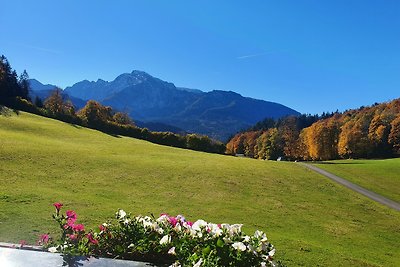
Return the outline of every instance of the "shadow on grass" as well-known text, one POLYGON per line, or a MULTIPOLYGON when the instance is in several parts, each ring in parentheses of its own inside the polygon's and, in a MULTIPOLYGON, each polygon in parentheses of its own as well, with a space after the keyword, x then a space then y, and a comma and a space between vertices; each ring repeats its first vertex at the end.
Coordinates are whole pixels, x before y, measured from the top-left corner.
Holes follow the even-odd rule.
POLYGON ((0 115, 7 117, 11 117, 13 114, 13 113, 17 115, 19 115, 19 111, 14 109, 11 109, 7 107, 0 105, 0 115))
POLYGON ((315 162, 309 162, 313 164, 317 164, 334 165, 355 165, 366 164, 363 162, 322 162, 324 161, 319 162, 313 161, 315 162))
MULTIPOLYGON (((101 132, 102 133, 103 133, 115 138, 123 138, 119 135, 115 134, 104 131, 97 129, 91 128, 89 129, 93 129, 101 132)), ((82 129, 87 128, 73 123, 64 122, 66 123, 70 125, 70 126, 75 128, 78 129, 82 129)))
POLYGON ((69 125, 77 129, 81 129, 84 127, 71 123, 69 123, 69 125))

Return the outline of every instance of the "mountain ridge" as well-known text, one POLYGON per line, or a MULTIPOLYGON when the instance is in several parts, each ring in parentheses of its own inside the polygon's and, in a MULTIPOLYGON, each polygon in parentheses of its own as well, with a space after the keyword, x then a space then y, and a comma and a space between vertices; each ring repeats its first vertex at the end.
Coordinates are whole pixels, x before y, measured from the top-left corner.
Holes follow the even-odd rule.
POLYGON ((128 113, 133 119, 148 123, 166 124, 187 131, 207 135, 218 140, 225 140, 233 134, 242 129, 248 127, 265 118, 270 117, 275 119, 289 115, 300 115, 297 111, 278 103, 246 97, 236 92, 220 90, 204 91, 182 87, 176 87, 173 83, 162 80, 142 71, 134 70, 132 72, 120 74, 113 81, 107 81, 100 79, 93 81, 84 80, 65 88, 64 92, 70 96, 84 100, 92 99, 112 107, 116 110, 128 113))

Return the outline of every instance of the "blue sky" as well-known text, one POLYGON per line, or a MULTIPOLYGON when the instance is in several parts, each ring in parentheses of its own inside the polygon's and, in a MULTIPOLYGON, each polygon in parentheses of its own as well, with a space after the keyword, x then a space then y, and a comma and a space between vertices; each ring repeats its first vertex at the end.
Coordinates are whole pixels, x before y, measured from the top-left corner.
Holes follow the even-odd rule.
POLYGON ((281 103, 304 113, 318 113, 359 107, 400 97, 400 1, 394 0, 357 0, 306 1, 288 0, 205 1, 101 0, 38 0, 34 1, 12 0, 0 0, 0 53, 6 56, 17 71, 27 70, 31 78, 64 87, 84 79, 93 80, 102 79, 113 80, 117 75, 137 69, 180 86, 200 89, 206 91, 217 89, 236 91, 242 95, 281 103))

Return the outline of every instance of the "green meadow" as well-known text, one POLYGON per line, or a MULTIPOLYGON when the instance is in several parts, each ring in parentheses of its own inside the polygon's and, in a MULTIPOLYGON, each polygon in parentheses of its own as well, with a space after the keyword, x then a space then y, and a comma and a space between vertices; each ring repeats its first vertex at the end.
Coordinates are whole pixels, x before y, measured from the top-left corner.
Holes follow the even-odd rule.
POLYGON ((395 159, 373 160, 337 160, 324 162, 320 164, 315 164, 319 167, 336 175, 346 179, 361 186, 384 196, 395 201, 400 202, 400 158, 395 159))
POLYGON ((332 182, 328 179, 294 163, 263 161, 205 153, 157 145, 144 141, 131 138, 111 136, 100 132, 22 112, 18 115, 0 116, 0 242, 18 242, 23 239, 34 244, 39 234, 47 232, 57 233, 57 227, 50 217, 54 210, 52 203, 58 201, 64 203, 64 209, 74 209, 78 214, 78 222, 84 223, 86 227, 95 227, 113 216, 118 207, 136 214, 152 214, 156 216, 164 212, 174 215, 183 213, 190 221, 200 218, 217 223, 243 223, 245 232, 253 232, 256 228, 265 231, 277 250, 276 258, 283 261, 288 266, 400 266, 400 213, 385 207, 332 182))

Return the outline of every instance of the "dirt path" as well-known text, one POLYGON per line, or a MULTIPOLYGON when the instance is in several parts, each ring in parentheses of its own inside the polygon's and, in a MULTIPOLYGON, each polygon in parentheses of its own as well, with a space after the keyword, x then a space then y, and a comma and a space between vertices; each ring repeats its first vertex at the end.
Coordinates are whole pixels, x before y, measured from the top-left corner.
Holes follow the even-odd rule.
POLYGON ((364 195, 365 196, 375 201, 394 209, 398 211, 400 211, 400 203, 394 201, 380 195, 376 193, 359 186, 333 174, 319 168, 311 164, 303 163, 298 163, 301 165, 316 172, 325 176, 334 181, 343 185, 352 190, 364 195))

